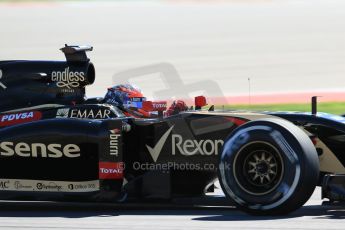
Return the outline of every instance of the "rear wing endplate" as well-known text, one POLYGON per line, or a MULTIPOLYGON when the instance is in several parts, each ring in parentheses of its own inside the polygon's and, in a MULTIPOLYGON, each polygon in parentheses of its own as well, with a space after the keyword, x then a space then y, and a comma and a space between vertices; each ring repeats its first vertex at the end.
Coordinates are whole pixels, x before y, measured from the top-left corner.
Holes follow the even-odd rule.
POLYGON ((69 45, 65 44, 65 47, 64 47, 60 49, 65 55, 67 61, 70 62, 88 62, 90 59, 87 57, 86 52, 94 50, 92 46, 81 46, 69 45))

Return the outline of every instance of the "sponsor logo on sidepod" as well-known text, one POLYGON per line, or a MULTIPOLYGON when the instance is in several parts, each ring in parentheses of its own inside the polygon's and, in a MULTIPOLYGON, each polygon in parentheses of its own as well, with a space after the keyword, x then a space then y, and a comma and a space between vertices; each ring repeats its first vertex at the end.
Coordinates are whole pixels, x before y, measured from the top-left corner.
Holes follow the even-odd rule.
POLYGON ((51 80, 57 83, 55 84, 59 87, 65 87, 69 89, 79 87, 81 82, 84 82, 85 80, 85 73, 83 72, 74 72, 69 70, 69 67, 68 67, 63 71, 53 71, 51 74, 51 80))
MULTIPOLYGON (((176 155, 178 151, 181 155, 188 156, 192 156, 197 154, 209 156, 212 155, 218 155, 221 147, 223 146, 224 142, 223 140, 193 140, 189 139, 183 140, 182 136, 178 134, 172 134, 172 144, 171 149, 172 151, 172 155, 176 155)), ((158 141, 154 147, 146 146, 154 162, 156 162, 174 126, 173 126, 168 129, 158 141)))
POLYGON ((14 184, 14 188, 17 190, 31 190, 33 189, 32 185, 26 184, 23 182, 19 181, 15 181, 14 184))
POLYGON ((152 102, 152 105, 154 109, 159 109, 157 110, 162 109, 166 109, 167 105, 167 103, 165 102, 152 102))
POLYGON ((121 135, 120 134, 119 135, 120 131, 116 129, 115 130, 111 130, 110 133, 110 144, 109 142, 110 150, 110 155, 118 156, 119 152, 119 140, 118 140, 121 135))
POLYGON ((1 189, 5 189, 9 188, 10 181, 8 180, 3 180, 5 181, 1 180, 0 183, 0 187, 1 189))
POLYGON ((99 179, 122 179, 123 177, 123 162, 99 162, 99 179))
POLYGON ((80 157, 80 149, 78 145, 72 144, 63 145, 59 144, 30 143, 32 144, 21 142, 17 143, 9 142, 0 142, 0 155, 2 156, 9 157, 14 156, 39 158, 37 157, 48 158, 59 158, 63 157, 72 158, 80 157))
POLYGON ((66 108, 62 109, 58 109, 56 114, 56 118, 69 118, 69 113, 70 109, 66 108))
POLYGON ((59 192, 62 188, 62 186, 57 184, 53 182, 45 183, 41 182, 43 183, 37 183, 36 187, 37 187, 38 190, 51 191, 57 191, 59 192))
POLYGON ((28 112, 16 113, 0 115, 0 127, 7 126, 24 123, 33 121, 40 120, 42 117, 42 113, 37 111, 30 111, 32 112, 28 112))
POLYGON ((67 185, 68 189, 72 191, 72 190, 77 191, 90 191, 97 190, 97 186, 96 183, 88 182, 74 182, 76 183, 71 183, 67 185))
POLYGON ((106 109, 95 109, 71 109, 65 108, 63 109, 58 109, 56 115, 57 118, 71 118, 90 119, 103 119, 110 118, 110 115, 111 111, 106 109))
POLYGON ((74 182, 68 181, 45 181, 37 180, 15 179, 0 179, 0 190, 11 191, 23 191, 54 192, 91 192, 99 190, 99 180, 87 181, 74 182))

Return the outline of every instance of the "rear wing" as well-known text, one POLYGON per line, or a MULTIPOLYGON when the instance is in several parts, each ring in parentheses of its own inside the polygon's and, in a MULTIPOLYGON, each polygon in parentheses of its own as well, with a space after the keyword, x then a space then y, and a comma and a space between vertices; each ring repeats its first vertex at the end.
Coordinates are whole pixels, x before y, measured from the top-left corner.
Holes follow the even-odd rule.
POLYGON ((86 52, 94 50, 92 46, 83 46, 69 45, 65 44, 65 47, 64 47, 60 49, 65 55, 67 62, 88 62, 90 59, 87 57, 86 52))

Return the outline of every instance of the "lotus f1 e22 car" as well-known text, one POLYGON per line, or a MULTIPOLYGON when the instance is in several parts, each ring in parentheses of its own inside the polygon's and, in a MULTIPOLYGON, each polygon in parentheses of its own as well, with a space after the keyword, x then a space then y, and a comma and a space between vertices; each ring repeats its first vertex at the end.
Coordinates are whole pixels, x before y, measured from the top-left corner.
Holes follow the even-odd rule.
POLYGON ((253 214, 282 214, 290 212, 302 206, 309 198, 317 185, 322 185, 323 197, 335 201, 344 199, 345 191, 345 118, 322 113, 313 114, 281 112, 282 113, 224 112, 197 110, 184 112, 167 118, 139 119, 127 116, 116 106, 104 103, 101 98, 85 99, 85 86, 92 84, 95 79, 95 68, 85 54, 91 47, 67 46, 61 49, 65 54, 67 61, 0 61, 0 199, 29 200, 120 202, 142 201, 161 202, 173 202, 178 198, 204 197, 205 193, 211 191, 216 180, 219 180, 221 187, 227 198, 235 203, 238 208, 253 214))

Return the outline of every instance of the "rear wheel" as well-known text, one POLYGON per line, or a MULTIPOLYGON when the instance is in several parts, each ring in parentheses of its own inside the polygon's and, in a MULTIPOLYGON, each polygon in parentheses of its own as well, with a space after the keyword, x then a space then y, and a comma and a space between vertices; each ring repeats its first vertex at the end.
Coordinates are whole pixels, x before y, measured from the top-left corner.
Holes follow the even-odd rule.
POLYGON ((319 170, 319 162, 316 150, 309 137, 299 128, 288 121, 276 118, 269 118, 250 122, 240 127, 232 133, 226 141, 221 155, 219 171, 219 180, 225 194, 236 203, 238 207, 247 212, 259 215, 276 215, 288 213, 302 206, 309 198, 314 190, 318 180, 319 170))

